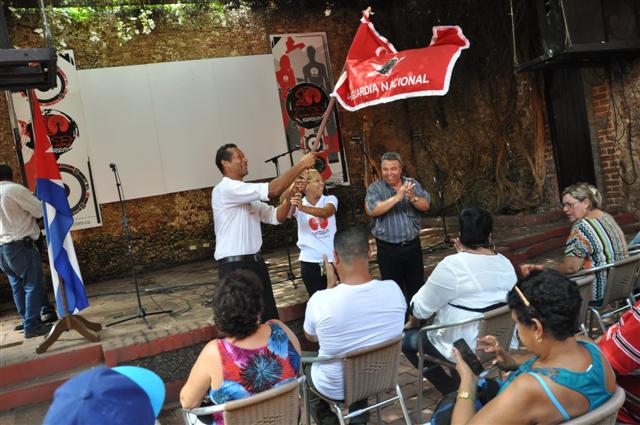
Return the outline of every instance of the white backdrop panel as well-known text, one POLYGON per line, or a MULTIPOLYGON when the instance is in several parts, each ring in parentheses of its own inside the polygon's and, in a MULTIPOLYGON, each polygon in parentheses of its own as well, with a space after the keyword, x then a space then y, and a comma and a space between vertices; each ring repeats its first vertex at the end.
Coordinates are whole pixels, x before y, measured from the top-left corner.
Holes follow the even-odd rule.
POLYGON ((214 69, 212 60, 166 63, 149 65, 149 75, 160 154, 168 193, 211 186, 218 181, 214 163, 216 143, 217 138, 214 132, 221 127, 220 113, 217 104, 214 100, 218 95, 214 77, 214 69))
MULTIPOLYGON (((214 66, 217 91, 216 101, 222 118, 222 131, 214 145, 219 146, 223 141, 236 143, 249 159, 249 174, 245 180, 254 180, 276 176, 275 168, 271 162, 265 163, 267 159, 287 150, 286 137, 283 129, 272 55, 262 55, 260 56, 222 58, 214 62, 214 66)), ((281 171, 288 169, 290 164, 281 159, 281 171)), ((220 172, 215 176, 221 178, 220 172)))
POLYGON ((85 70, 78 72, 83 102, 85 110, 86 124, 91 139, 89 148, 93 175, 99 202, 104 203, 118 200, 117 189, 109 163, 113 162, 117 164, 126 197, 130 199, 166 193, 166 188, 157 140, 155 122, 153 115, 153 99, 149 89, 148 66, 131 66, 126 67, 85 70))
MULTIPOLYGON (((95 181, 100 204, 118 200, 112 173, 107 164, 114 161, 118 166, 127 198, 131 199, 212 186, 220 180, 221 176, 214 163, 215 151, 222 143, 235 142, 244 151, 250 161, 248 181, 276 176, 272 163, 265 164, 264 160, 287 149, 281 121, 272 55, 259 55, 85 70, 78 71, 91 143, 90 150, 95 181)), ((288 160, 283 157, 282 170, 289 168, 288 160)))

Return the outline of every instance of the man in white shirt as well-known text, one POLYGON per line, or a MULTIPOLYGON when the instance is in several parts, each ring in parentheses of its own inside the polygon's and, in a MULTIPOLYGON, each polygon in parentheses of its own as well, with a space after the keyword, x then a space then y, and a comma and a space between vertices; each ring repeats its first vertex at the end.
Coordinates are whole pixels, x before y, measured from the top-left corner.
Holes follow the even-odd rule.
POLYGON ((12 182, 13 176, 12 170, 8 165, 0 164, 0 269, 6 274, 12 290, 14 300, 18 313, 23 321, 22 326, 17 326, 15 330, 24 329, 25 339, 47 334, 51 326, 42 322, 40 315, 42 307, 46 308, 47 322, 57 320, 57 316, 48 301, 46 293, 43 288, 43 275, 40 255, 35 244, 41 234, 35 219, 42 217, 42 209, 40 201, 24 186, 12 182))
POLYGON ((225 144, 219 148, 216 154, 216 165, 224 176, 221 182, 212 190, 212 204, 216 242, 214 257, 218 264, 218 275, 220 280, 231 271, 241 269, 254 271, 260 278, 263 284, 263 291, 264 310, 261 316, 262 321, 279 318, 270 279, 266 265, 259 252, 262 244, 260 222, 276 225, 284 221, 291 206, 289 197, 277 208, 264 202, 278 197, 285 191, 301 172, 314 166, 316 157, 315 152, 310 152, 303 156, 298 163, 281 175, 267 183, 246 183, 242 180, 248 173, 248 162, 243 152, 234 144, 225 144))
MULTIPOLYGON (((396 283, 390 280, 381 281, 372 279, 369 270, 369 251, 368 232, 364 226, 358 225, 338 230, 334 238, 334 265, 340 281, 337 285, 332 266, 325 260, 325 266, 328 272, 327 281, 327 289, 316 292, 307 303, 304 325, 304 332, 307 339, 319 342, 319 355, 335 356, 388 340, 402 333, 406 308, 406 302, 402 291, 396 283)), ((344 399, 342 368, 340 361, 339 362, 315 363, 305 372, 310 379, 310 383, 321 395, 334 400, 344 399)), ((310 393, 310 411, 318 425, 337 424, 338 420, 326 402, 310 393)), ((368 401, 364 400, 353 404, 350 408, 352 411, 366 407, 368 401)), ((355 418, 350 422, 367 421, 367 414, 355 418)))

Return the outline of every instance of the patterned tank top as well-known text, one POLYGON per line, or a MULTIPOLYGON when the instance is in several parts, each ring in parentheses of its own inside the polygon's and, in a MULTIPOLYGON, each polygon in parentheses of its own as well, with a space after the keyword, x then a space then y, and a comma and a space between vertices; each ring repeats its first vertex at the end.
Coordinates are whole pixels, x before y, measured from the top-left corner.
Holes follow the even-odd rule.
MULTIPOLYGON (((291 379, 295 379, 300 369, 300 356, 294 347, 285 331, 278 324, 268 321, 272 333, 266 346, 253 349, 240 348, 224 339, 217 340, 217 344, 222 363, 223 373, 223 382, 219 389, 210 389, 209 395, 214 404, 221 404, 233 400, 245 398, 251 395, 265 391, 291 379)), ((222 413, 214 415, 213 423, 217 425, 223 424, 222 413)))

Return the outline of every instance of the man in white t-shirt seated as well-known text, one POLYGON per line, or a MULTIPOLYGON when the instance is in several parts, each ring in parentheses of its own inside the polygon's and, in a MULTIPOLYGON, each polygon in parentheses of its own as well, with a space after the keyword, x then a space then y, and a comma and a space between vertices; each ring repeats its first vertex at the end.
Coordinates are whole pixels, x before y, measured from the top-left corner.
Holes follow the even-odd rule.
MULTIPOLYGON (((327 289, 316 292, 307 303, 304 325, 304 332, 307 339, 319 342, 319 356, 336 356, 385 341, 402 334, 406 304, 403 293, 397 284, 390 280, 381 281, 372 279, 368 268, 369 252, 368 232, 364 226, 358 225, 338 230, 334 239, 334 263, 339 281, 330 272, 328 276, 327 289)), ((343 400, 343 374, 341 362, 328 363, 315 363, 305 372, 310 379, 310 384, 321 394, 330 399, 343 400)), ((338 424, 338 419, 331 411, 329 405, 320 398, 310 393, 310 411, 317 425, 338 424)), ((352 404, 351 411, 366 407, 367 400, 352 404)), ((366 422, 367 416, 363 415, 353 419, 350 423, 366 422)), ((331 265, 325 262, 328 272, 333 271, 331 265)))

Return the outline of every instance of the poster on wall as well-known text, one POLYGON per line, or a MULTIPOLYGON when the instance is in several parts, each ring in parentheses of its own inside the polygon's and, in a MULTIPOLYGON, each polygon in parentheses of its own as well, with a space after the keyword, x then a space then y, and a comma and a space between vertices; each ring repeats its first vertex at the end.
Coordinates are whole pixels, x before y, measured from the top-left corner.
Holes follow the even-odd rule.
MULTIPOLYGON (((91 173, 91 166, 88 153, 88 141, 82 101, 73 51, 69 50, 58 53, 57 87, 47 91, 36 91, 36 96, 40 103, 45 124, 60 171, 69 203, 73 213, 74 223, 72 230, 78 230, 102 225, 99 208, 91 173)), ((24 164, 24 170, 30 190, 35 190, 35 165, 32 157, 34 152, 33 131, 30 108, 26 92, 14 92, 11 97, 20 139, 21 152, 24 164)))
MULTIPOLYGON (((283 123, 287 140, 287 148, 291 150, 299 146, 308 151, 316 137, 318 128, 329 103, 329 95, 333 89, 334 83, 332 77, 326 33, 279 34, 270 36, 283 123)), ((342 144, 336 110, 334 108, 320 140, 318 150, 328 165, 322 173, 325 180, 331 184, 349 184, 346 160, 342 144)))

